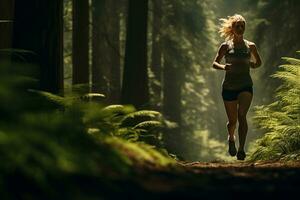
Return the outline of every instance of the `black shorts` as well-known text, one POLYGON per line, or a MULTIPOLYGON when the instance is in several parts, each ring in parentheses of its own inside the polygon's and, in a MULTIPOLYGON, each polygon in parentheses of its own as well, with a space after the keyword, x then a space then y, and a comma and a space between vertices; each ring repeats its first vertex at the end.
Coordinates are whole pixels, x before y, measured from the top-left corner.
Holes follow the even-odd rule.
POLYGON ((242 92, 251 92, 249 93, 253 94, 253 88, 252 86, 248 86, 250 87, 246 87, 238 90, 228 90, 223 88, 222 91, 222 96, 224 101, 233 101, 238 99, 238 95, 242 92))

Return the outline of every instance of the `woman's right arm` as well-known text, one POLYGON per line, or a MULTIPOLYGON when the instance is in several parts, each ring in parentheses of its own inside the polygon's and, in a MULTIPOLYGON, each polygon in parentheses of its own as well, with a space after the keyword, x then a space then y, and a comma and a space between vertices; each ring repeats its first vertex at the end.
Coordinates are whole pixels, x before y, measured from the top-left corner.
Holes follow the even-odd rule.
POLYGON ((218 52, 215 58, 212 67, 213 65, 213 68, 221 70, 229 70, 230 66, 230 64, 225 64, 225 65, 220 63, 226 52, 228 47, 227 44, 223 43, 219 48, 218 52))

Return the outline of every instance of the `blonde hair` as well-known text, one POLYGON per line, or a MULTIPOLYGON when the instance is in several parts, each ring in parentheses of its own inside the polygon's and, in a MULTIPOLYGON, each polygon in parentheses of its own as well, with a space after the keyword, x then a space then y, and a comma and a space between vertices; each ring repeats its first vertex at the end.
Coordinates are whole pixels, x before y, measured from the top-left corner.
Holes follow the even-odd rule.
POLYGON ((247 23, 246 22, 245 18, 241 15, 237 14, 232 15, 234 16, 228 16, 227 18, 223 18, 219 19, 221 22, 221 27, 219 29, 220 36, 225 38, 226 42, 227 41, 233 38, 234 35, 232 31, 232 27, 235 22, 241 21, 245 23, 247 23))

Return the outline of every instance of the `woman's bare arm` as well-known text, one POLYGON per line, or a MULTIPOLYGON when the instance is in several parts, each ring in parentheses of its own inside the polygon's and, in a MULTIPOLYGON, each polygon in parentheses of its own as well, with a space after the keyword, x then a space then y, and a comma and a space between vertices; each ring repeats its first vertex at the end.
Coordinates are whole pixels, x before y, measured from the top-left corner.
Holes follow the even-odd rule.
POLYGON ((250 46, 250 50, 252 55, 254 56, 255 60, 255 62, 250 62, 250 67, 252 68, 256 68, 260 67, 262 63, 261 58, 259 54, 255 44, 253 43, 252 43, 248 46, 250 46))
POLYGON ((230 64, 225 64, 225 65, 220 63, 222 59, 226 53, 228 47, 227 44, 223 43, 219 48, 218 52, 215 58, 212 67, 213 65, 213 68, 221 70, 229 70, 230 66, 230 64))

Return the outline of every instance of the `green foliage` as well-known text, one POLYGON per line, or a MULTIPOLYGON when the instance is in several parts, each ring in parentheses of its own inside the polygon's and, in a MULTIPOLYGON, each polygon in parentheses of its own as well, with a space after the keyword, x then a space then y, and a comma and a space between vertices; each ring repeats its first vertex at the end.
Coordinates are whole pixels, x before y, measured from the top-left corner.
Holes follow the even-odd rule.
POLYGON ((135 142, 138 141, 144 141, 157 146, 162 147, 162 129, 168 127, 168 123, 159 112, 150 110, 144 110, 136 111, 134 107, 121 105, 110 105, 105 107, 97 103, 81 101, 87 97, 102 96, 101 94, 90 93, 80 96, 74 96, 74 95, 63 97, 42 91, 30 90, 32 92, 39 94, 57 106, 57 108, 67 109, 72 109, 73 107, 80 108, 83 113, 82 120, 88 131, 93 134, 100 134, 100 136, 115 136, 135 142))
POLYGON ((84 120, 88 127, 92 127, 95 134, 95 130, 98 130, 100 134, 110 135, 120 137, 134 142, 141 141, 154 145, 158 147, 162 147, 162 129, 168 125, 164 125, 164 120, 162 116, 159 112, 149 110, 145 110, 135 111, 133 107, 128 106, 116 105, 112 105, 108 106, 98 110, 100 111, 92 110, 94 111, 89 110, 84 120))
MULTIPOLYGON (((36 82, 30 72, 35 66, 13 61, 0 62, 0 114, 0 155, 1 159, 0 172, 0 199, 77 199, 86 199, 80 195, 88 196, 91 189, 94 193, 101 188, 120 191, 124 188, 114 188, 113 181, 118 178, 127 178, 132 172, 132 165, 141 164, 145 165, 149 164, 163 166, 173 162, 166 154, 160 152, 153 146, 139 142, 135 144, 131 141, 140 141, 140 132, 146 133, 148 126, 142 126, 146 121, 138 121, 135 125, 120 127, 123 120, 137 111, 133 107, 117 105, 113 105, 105 107, 90 100, 90 97, 99 96, 94 94, 88 94, 82 98, 82 96, 71 95, 63 97, 46 92, 37 90, 36 82), (82 192, 82 182, 93 183, 88 192, 82 192), (126 134, 132 137, 133 133, 138 136, 135 140, 128 141, 124 140, 126 134), (29 69, 21 72, 14 69, 21 69, 25 67, 29 69)), ((149 110, 149 115, 151 119, 156 115, 149 110)), ((98 192, 98 198, 104 195, 98 192)), ((147 116, 146 110, 142 115, 147 116)))
POLYGON ((153 146, 143 143, 133 143, 127 140, 122 139, 117 137, 108 137, 110 138, 106 138, 106 142, 111 145, 125 153, 130 162, 137 164, 137 163, 142 165, 147 163, 152 165, 159 166, 165 166, 176 163, 175 162, 175 160, 171 159, 166 151, 161 149, 159 151, 153 146))
POLYGON ((124 118, 121 123, 122 128, 123 127, 130 126, 135 126, 139 123, 150 120, 154 119, 158 119, 162 118, 162 116, 159 112, 155 111, 147 110, 142 110, 140 111, 136 111, 138 112, 131 113, 124 118))
MULTIPOLYGON (((253 34, 253 39, 259 49, 263 62, 262 66, 257 75, 257 85, 265 85, 262 88, 258 87, 257 90, 259 94, 263 94, 263 98, 258 98, 259 104, 264 104, 272 102, 272 93, 274 89, 278 87, 280 83, 279 79, 271 79, 265 78, 275 73, 276 68, 272 67, 284 64, 280 58, 280 55, 286 55, 290 57, 295 57, 295 51, 300 47, 300 41, 298 35, 300 35, 300 25, 299 27, 300 20, 299 16, 300 2, 295 0, 284 0, 286 1, 271 0, 267 1, 263 0, 258 0, 256 3, 256 8, 252 9, 253 17, 249 20, 255 20, 256 25, 253 34), (282 31, 278 31, 278 26, 282 31)), ((252 0, 248 1, 252 3, 252 0)))
POLYGON ((59 188, 55 180, 68 185, 69 177, 74 176, 99 177, 106 178, 107 174, 112 172, 121 175, 125 175, 129 173, 130 169, 130 164, 120 152, 103 142, 94 140, 95 139, 86 133, 86 128, 82 120, 83 113, 80 107, 73 105, 62 111, 58 110, 57 104, 53 105, 48 99, 61 103, 65 100, 62 97, 54 96, 48 93, 41 92, 44 96, 37 93, 34 84, 26 84, 19 77, 24 76, 31 80, 30 76, 25 76, 19 73, 9 73, 16 68, 27 67, 31 70, 29 67, 35 68, 27 63, 12 62, 0 63, 0 92, 1 96, 0 101, 0 154, 1 160, 0 171, 0 199, 14 199, 14 197, 26 198, 30 198, 35 195, 45 194, 49 198, 58 199, 62 197, 67 198, 75 188, 72 186, 60 195, 56 192, 59 188), (39 191, 37 194, 31 191, 33 190, 39 191))
POLYGON ((36 90, 32 89, 28 89, 29 92, 35 93, 41 96, 45 97, 45 99, 59 107, 59 106, 64 107, 69 106, 71 102, 66 100, 66 99, 60 96, 53 94, 49 92, 36 90))
POLYGON ((265 136, 258 140, 251 156, 251 159, 256 160, 283 159, 295 159, 299 160, 300 156, 299 152, 300 148, 300 69, 300 59, 284 57, 282 59, 288 64, 281 65, 279 70, 271 77, 279 79, 283 82, 281 85, 276 91, 276 101, 268 105, 258 106, 257 105, 254 119, 258 127, 266 131, 265 136))

